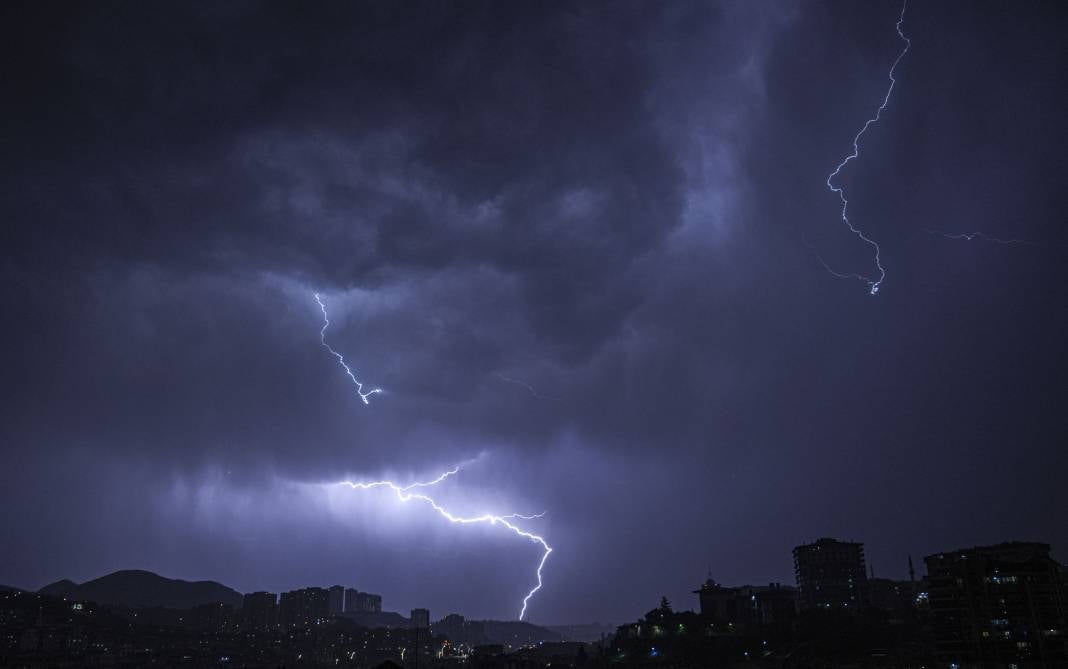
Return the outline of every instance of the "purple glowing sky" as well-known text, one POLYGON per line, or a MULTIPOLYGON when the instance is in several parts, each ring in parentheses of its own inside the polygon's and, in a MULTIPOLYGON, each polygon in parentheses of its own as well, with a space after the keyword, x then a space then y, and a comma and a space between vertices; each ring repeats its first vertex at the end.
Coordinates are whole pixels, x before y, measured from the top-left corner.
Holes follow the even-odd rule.
POLYGON ((667 596, 684 608, 708 569, 723 583, 792 581, 791 547, 824 535, 865 542, 877 575, 904 577, 907 556, 1009 539, 1047 540, 1064 561, 1068 531, 1048 510, 1066 508, 1066 256, 1065 16, 1037 3, 912 2, 904 24, 913 46, 897 68, 894 96, 840 181, 849 188, 850 212, 880 244, 888 276, 877 296, 825 272, 811 248, 840 272, 871 272, 871 250, 845 229, 825 180, 886 91, 886 70, 900 51, 897 3, 530 3, 251 5, 8 7, 0 24, 11 74, 3 118, 3 419, 0 423, 0 582, 27 587, 137 567, 180 578, 210 578, 244 591, 339 583, 383 594, 386 609, 514 618, 542 549, 486 523, 458 527, 386 490, 353 491, 330 485, 343 480, 417 482, 473 459, 435 498, 457 514, 549 513, 524 523, 555 548, 527 618, 542 623, 631 620, 667 596), (330 307, 329 343, 376 393, 366 406, 322 341, 318 291, 330 307), (1030 240, 1010 245, 947 238, 924 230, 1030 240))

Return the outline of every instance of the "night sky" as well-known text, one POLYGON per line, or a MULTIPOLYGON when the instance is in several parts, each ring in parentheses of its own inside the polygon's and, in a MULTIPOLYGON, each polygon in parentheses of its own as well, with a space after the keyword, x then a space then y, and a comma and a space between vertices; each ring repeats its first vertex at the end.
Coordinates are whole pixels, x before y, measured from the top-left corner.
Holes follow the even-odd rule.
POLYGON ((1058 559, 1068 560, 1067 282, 1068 14, 1060 2, 912 2, 901 27, 912 40, 887 109, 862 140, 860 157, 842 172, 853 222, 880 243, 887 276, 879 294, 825 271, 873 273, 871 249, 846 230, 825 181, 886 93, 888 68, 900 50, 897 2, 718 2, 136 3, 5 3, 0 13, 4 97, 0 120, 0 288, 4 309, 0 438, 0 583, 36 588, 62 577, 82 581, 122 568, 146 568, 170 577, 217 580, 242 591, 339 584, 383 594, 385 609, 514 619, 540 556, 538 547, 490 525, 453 526, 417 502, 331 485, 342 479, 421 481, 468 462, 433 494, 457 513, 548 513, 524 524, 555 547, 527 618, 538 623, 629 621, 667 597, 688 609, 708 571, 723 584, 793 582, 792 547, 825 535, 864 542, 877 576, 905 578, 907 557, 1012 539, 1050 542, 1058 559), (327 338, 365 383, 386 389, 366 406, 320 339, 318 291, 331 313, 327 338), (945 238, 924 231, 983 232, 1018 244, 945 238))

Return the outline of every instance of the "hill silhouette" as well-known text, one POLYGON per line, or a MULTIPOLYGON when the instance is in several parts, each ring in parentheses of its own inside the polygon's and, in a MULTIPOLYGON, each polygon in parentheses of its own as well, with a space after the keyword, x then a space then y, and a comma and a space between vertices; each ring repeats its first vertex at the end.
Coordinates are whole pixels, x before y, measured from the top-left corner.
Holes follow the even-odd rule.
POLYGON ((133 608, 162 607, 176 609, 188 609, 200 604, 220 602, 239 608, 243 602, 241 593, 214 581, 188 581, 166 578, 152 572, 140 570, 123 570, 80 584, 64 579, 40 588, 39 593, 70 599, 88 600, 103 604, 133 608))
POLYGON ((398 613, 390 611, 370 612, 352 611, 343 613, 343 617, 353 621, 356 625, 370 629, 378 628, 401 629, 407 629, 410 625, 410 619, 398 613))
POLYGON ((482 620, 486 641, 490 643, 508 644, 516 646, 545 642, 555 642, 563 640, 563 636, 555 631, 523 621, 482 620))

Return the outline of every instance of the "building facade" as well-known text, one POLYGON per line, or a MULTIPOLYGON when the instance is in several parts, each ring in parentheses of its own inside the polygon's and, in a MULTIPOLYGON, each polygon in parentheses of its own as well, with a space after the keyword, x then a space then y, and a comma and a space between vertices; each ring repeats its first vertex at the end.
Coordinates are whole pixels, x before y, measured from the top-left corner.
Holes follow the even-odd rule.
POLYGON ((795 588, 776 583, 765 586, 751 586, 725 587, 709 578, 694 594, 698 594, 701 616, 708 622, 722 630, 739 632, 759 628, 776 628, 789 629, 797 617, 797 592, 795 588))
POLYGON ((336 585, 329 588, 328 599, 328 609, 331 616, 339 615, 344 612, 345 594, 344 586, 336 585))
POLYGON ((274 629, 278 623, 278 610, 277 595, 273 593, 261 591, 245 594, 243 598, 242 611, 242 617, 245 628, 249 630, 264 631, 274 629))
POLYGON ((430 613, 428 609, 422 608, 411 609, 410 616, 411 626, 413 629, 430 630, 430 613))
POLYGON ((927 590, 928 604, 938 657, 949 666, 955 665, 961 669, 977 667, 1019 668, 1068 666, 1068 630, 1063 567, 1050 557, 1050 545, 1041 543, 1011 542, 991 546, 970 548, 927 556, 928 583, 927 590))
POLYGON ((799 606, 802 611, 820 610, 855 611, 861 608, 867 579, 863 543, 845 542, 830 538, 822 538, 813 543, 796 546, 793 551, 799 606))
POLYGON ((348 612, 357 611, 357 598, 359 594, 358 590, 351 588, 346 588, 344 591, 344 611, 348 612))
POLYGON ((380 613, 382 610, 382 597, 378 595, 359 591, 355 589, 350 588, 344 590, 344 612, 367 613, 380 613))
POLYGON ((435 636, 442 636, 449 640, 453 646, 462 645, 473 646, 485 643, 484 622, 468 620, 460 614, 449 614, 432 625, 432 631, 435 636))
POLYGON ((380 613, 382 610, 382 596, 363 592, 358 592, 353 599, 354 606, 353 611, 368 613, 380 613))
POLYGON ((311 587, 282 593, 279 599, 279 619, 281 626, 286 628, 297 627, 308 627, 322 624, 330 620, 329 599, 329 591, 319 587, 311 587))
POLYGON ((914 581, 907 581, 878 578, 869 578, 866 585, 865 602, 871 608, 885 613, 893 619, 903 619, 912 615, 915 610, 915 599, 918 593, 918 584, 914 581))

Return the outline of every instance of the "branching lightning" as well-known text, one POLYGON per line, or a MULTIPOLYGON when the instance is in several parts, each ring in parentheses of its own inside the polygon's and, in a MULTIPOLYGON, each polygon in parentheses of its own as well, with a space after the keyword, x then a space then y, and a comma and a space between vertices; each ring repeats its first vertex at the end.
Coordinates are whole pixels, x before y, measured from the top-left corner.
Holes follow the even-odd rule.
POLYGON ((383 392, 381 388, 374 388, 366 392, 363 391, 364 384, 358 380, 350 367, 345 361, 343 356, 335 350, 326 342, 325 333, 330 324, 325 304, 320 297, 319 293, 315 293, 314 296, 321 309, 323 316, 323 325, 320 332, 322 345, 337 359, 339 364, 355 386, 357 393, 362 401, 365 405, 369 404, 369 396, 383 392))
MULTIPOLYGON (((364 482, 342 481, 337 484, 355 489, 366 490, 383 487, 391 490, 401 502, 418 501, 428 505, 441 516, 452 523, 461 524, 487 523, 494 526, 500 525, 517 536, 539 545, 543 551, 535 572, 537 583, 523 598, 519 613, 520 621, 525 616, 530 600, 543 586, 542 571, 552 549, 543 537, 528 531, 511 521, 520 520, 532 520, 544 517, 546 512, 528 515, 516 513, 501 515, 487 513, 475 516, 459 516, 450 512, 425 493, 416 491, 441 484, 461 470, 459 465, 429 481, 417 482, 403 486, 388 480, 364 482)), ((320 331, 321 344, 334 356, 354 385, 362 403, 369 404, 369 396, 383 392, 379 387, 364 392, 364 384, 359 381, 341 354, 332 348, 326 341, 325 334, 330 324, 327 309, 319 294, 315 292, 314 296, 323 314, 323 325, 320 331)), ((528 385, 512 379, 500 377, 505 380, 525 386, 537 397, 536 391, 528 385)))
POLYGON ((475 516, 458 516, 448 511, 427 494, 413 491, 417 489, 433 487, 445 481, 459 472, 458 466, 443 473, 431 481, 413 483, 403 486, 388 480, 365 482, 342 481, 337 484, 355 489, 365 490, 382 487, 390 489, 402 503, 414 500, 422 502, 430 507, 449 522, 459 524, 468 524, 485 523, 502 526, 516 535, 539 545, 543 552, 536 570, 537 583, 523 598, 519 614, 519 621, 524 618, 530 599, 543 587, 542 570, 550 554, 553 550, 543 537, 525 530, 510 521, 517 519, 530 520, 543 517, 545 513, 526 515, 516 513, 505 515, 498 515, 487 513, 475 516))
POLYGON ((829 273, 837 277, 847 279, 858 279, 864 281, 868 281, 867 278, 857 273, 844 273, 834 270, 825 260, 813 244, 811 244, 803 235, 803 239, 805 243, 813 252, 817 259, 826 270, 829 273))
POLYGON ((904 0, 896 26, 896 30, 900 39, 905 42, 905 46, 895 60, 889 72, 890 83, 882 103, 873 117, 867 120, 853 140, 853 152, 845 158, 827 178, 826 183, 831 192, 837 193, 842 203, 841 217, 852 233, 874 249, 874 260, 879 278, 873 278, 854 273, 842 273, 834 271, 820 258, 821 262, 830 273, 841 278, 857 278, 868 284, 871 295, 876 295, 886 276, 885 270, 881 263, 881 249, 878 243, 866 235, 850 221, 847 214, 848 202, 843 187, 835 185, 834 180, 848 163, 859 157, 859 142, 870 126, 879 121, 882 113, 887 106, 896 82, 895 73, 896 68, 911 46, 911 40, 905 36, 901 29, 908 1, 904 0))
POLYGON ((507 515, 501 516, 501 518, 510 519, 517 518, 519 519, 530 520, 543 518, 548 512, 542 512, 537 514, 525 515, 516 513, 507 515))

